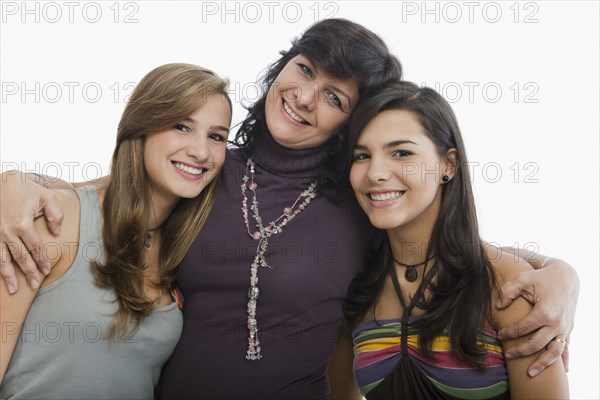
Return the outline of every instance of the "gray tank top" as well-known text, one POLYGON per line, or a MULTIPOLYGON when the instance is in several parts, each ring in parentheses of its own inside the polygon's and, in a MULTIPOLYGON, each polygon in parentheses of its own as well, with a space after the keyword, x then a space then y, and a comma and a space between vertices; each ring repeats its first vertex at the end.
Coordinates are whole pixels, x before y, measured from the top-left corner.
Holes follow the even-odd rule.
POLYGON ((113 316, 117 308, 115 291, 100 288, 96 285, 90 261, 94 259, 103 259, 100 210, 96 188, 81 188, 76 190, 81 203, 79 245, 75 260, 67 272, 58 280, 40 290, 33 303, 28 314, 0 390, 0 399, 152 399, 162 367, 173 351, 179 339, 183 323, 182 314, 175 303, 157 308, 152 315, 144 319, 139 330, 133 338, 123 341, 111 339, 109 332, 113 316))

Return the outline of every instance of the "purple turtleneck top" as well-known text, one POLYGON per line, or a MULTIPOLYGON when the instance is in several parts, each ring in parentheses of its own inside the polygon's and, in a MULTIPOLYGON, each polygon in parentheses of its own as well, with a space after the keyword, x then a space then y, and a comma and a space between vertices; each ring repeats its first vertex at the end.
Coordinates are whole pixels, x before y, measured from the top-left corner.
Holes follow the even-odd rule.
MULTIPOLYGON (((247 307, 251 264, 255 256, 258 242, 249 236, 243 218, 241 184, 246 171, 246 162, 240 150, 229 150, 223 169, 223 178, 214 207, 204 227, 182 262, 178 284, 185 298, 183 331, 178 346, 162 373, 157 396, 162 399, 325 399, 329 391, 326 370, 333 351, 342 316, 342 303, 353 276, 359 271, 367 251, 373 248, 377 235, 350 192, 342 195, 334 202, 319 193, 305 209, 283 228, 283 232, 270 237, 266 260, 272 268, 258 267, 260 293, 256 314, 263 359, 253 362, 245 359, 248 344, 247 307)), ((281 147, 266 131, 258 136, 252 160, 256 163, 255 178, 259 209, 264 225, 279 217, 315 179, 318 167, 325 155, 324 148, 294 150, 281 147)), ((249 210, 250 229, 254 233, 256 225, 249 210)), ((247 191, 248 205, 252 203, 252 193, 247 191)))

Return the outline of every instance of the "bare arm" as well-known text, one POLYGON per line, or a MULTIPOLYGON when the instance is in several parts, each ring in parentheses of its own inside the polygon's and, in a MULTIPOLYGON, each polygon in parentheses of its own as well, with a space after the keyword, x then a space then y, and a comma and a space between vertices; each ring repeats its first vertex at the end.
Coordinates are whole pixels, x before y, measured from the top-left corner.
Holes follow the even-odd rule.
MULTIPOLYGON (((4 284, 10 294, 16 292, 19 286, 19 281, 15 273, 15 267, 20 268, 26 276, 26 280, 32 288, 37 288, 45 275, 51 271, 49 262, 40 251, 43 243, 39 234, 33 227, 33 219, 43 215, 48 225, 49 230, 56 236, 60 233, 63 216, 63 211, 59 205, 55 195, 50 189, 73 188, 71 184, 58 179, 36 174, 25 174, 18 171, 10 171, 0 174, 0 274, 4 279, 4 284)), ((94 184, 103 182, 105 177, 98 180, 74 185, 94 184)))
POLYGON ((101 177, 93 180, 81 182, 67 182, 59 178, 51 177, 46 175, 34 173, 23 173, 16 171, 12 171, 8 173, 17 173, 21 174, 28 179, 33 182, 38 184, 46 189, 70 189, 93 185, 105 184, 107 180, 107 177, 101 177))
MULTIPOLYGON (((26 277, 19 268, 16 268, 16 279, 24 286, 17 292, 11 295, 6 288, 4 283, 0 283, 0 326, 2 339, 0 343, 0 382, 2 382, 19 337, 21 329, 39 288, 33 289, 26 284, 26 277)), ((68 205, 69 210, 67 223, 61 234, 56 237, 49 230, 43 218, 38 218, 33 225, 39 233, 41 239, 45 243, 53 240, 58 246, 52 246, 53 250, 59 249, 59 254, 54 251, 49 266, 54 268, 43 283, 47 284, 59 278, 70 266, 73 261, 72 256, 73 246, 69 254, 69 248, 66 244, 73 244, 78 236, 78 218, 79 212, 78 199, 74 193, 56 193, 60 206, 68 205)))
POLYGON ((518 274, 503 285, 497 304, 498 308, 504 308, 510 305, 513 300, 521 296, 534 305, 532 311, 499 332, 500 337, 513 338, 528 335, 529 339, 513 342, 505 348, 508 357, 517 357, 530 354, 545 349, 530 367, 530 373, 539 372, 556 361, 561 355, 566 369, 568 371, 568 347, 552 340, 556 337, 565 337, 568 344, 570 334, 573 328, 580 283, 578 276, 574 269, 564 261, 521 249, 503 248, 514 256, 521 257, 538 270, 532 271, 524 271, 518 274))
POLYGON ((74 186, 70 183, 57 178, 50 177, 46 175, 34 173, 22 173, 18 171, 12 171, 8 173, 16 173, 21 174, 27 179, 47 189, 72 189, 74 186))
POLYGON ((55 235, 59 234, 63 216, 54 193, 31 181, 26 175, 16 171, 2 173, 0 183, 0 273, 3 277, 9 293, 14 293, 18 287, 18 282, 13 265, 13 261, 20 267, 26 276, 27 281, 32 288, 37 288, 43 278, 50 270, 49 260, 44 259, 41 249, 43 244, 41 237, 33 227, 34 219, 43 215, 47 220, 50 231, 55 235), (39 272, 36 264, 41 268, 39 272))
POLYGON ((354 399, 361 400, 362 396, 355 382, 353 372, 353 359, 354 357, 352 339, 350 334, 346 329, 342 327, 339 332, 333 357, 330 361, 328 369, 328 376, 331 390, 328 399, 333 400, 350 400, 354 399))
POLYGON ((546 266, 550 262, 555 259, 530 250, 512 247, 501 247, 500 249, 504 252, 511 255, 524 260, 532 266, 536 270, 540 269, 546 266))
POLYGON ((23 284, 23 288, 15 294, 9 294, 4 284, 0 284, 0 325, 2 332, 2 339, 0 342, 0 385, 2 382, 18 340, 23 323, 36 294, 39 289, 31 289, 26 283, 26 276, 16 267, 18 281, 23 284))
MULTIPOLYGON (((549 366, 534 378, 529 372, 529 365, 533 362, 542 354, 542 350, 523 357, 510 359, 506 359, 511 395, 512 399, 565 399, 569 397, 568 383, 564 366, 559 356, 558 361, 549 366)), ((531 312, 532 305, 523 298, 517 298, 506 308, 495 312, 493 317, 495 326, 510 326, 531 312)), ((501 285, 507 280, 514 279, 518 274, 528 271, 531 267, 523 261, 515 260, 512 256, 506 255, 493 263, 498 281, 501 285)), ((531 338, 522 336, 515 339, 503 339, 504 353, 507 348, 517 345, 521 342, 530 340, 531 338)), ((559 342, 551 342, 559 346, 563 345, 559 342)), ((499 295, 496 291, 495 296, 499 295)))

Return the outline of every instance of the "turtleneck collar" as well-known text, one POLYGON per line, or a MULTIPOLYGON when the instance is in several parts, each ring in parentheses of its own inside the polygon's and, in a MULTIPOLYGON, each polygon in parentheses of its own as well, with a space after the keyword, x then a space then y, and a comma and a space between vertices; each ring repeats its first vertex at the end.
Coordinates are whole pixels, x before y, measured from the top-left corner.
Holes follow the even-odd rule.
POLYGON ((313 179, 317 177, 319 167, 327 155, 328 146, 325 144, 319 147, 304 149, 291 149, 283 146, 276 142, 263 122, 256 135, 252 159, 258 167, 278 176, 313 179))

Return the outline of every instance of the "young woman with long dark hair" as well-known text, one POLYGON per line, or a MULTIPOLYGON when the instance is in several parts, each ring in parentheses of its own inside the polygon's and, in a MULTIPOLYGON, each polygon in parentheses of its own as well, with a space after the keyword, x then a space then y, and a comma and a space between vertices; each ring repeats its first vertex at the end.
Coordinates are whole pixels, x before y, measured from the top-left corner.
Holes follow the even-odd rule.
MULTIPOLYGON (((505 361, 497 330, 514 323, 528 313, 531 307, 523 297, 504 310, 492 308, 499 296, 499 285, 531 267, 489 246, 480 238, 465 149, 457 121, 448 102, 434 90, 407 82, 390 84, 363 103, 355 112, 351 121, 349 135, 350 163, 350 180, 359 203, 375 227, 385 230, 387 235, 378 254, 353 281, 344 309, 347 321, 353 330, 356 380, 367 399, 436 398, 568 398, 568 388, 563 362, 556 362, 535 379, 527 375, 527 366, 537 355, 505 361)), ((565 337, 558 337, 557 341, 564 343, 565 337)))

